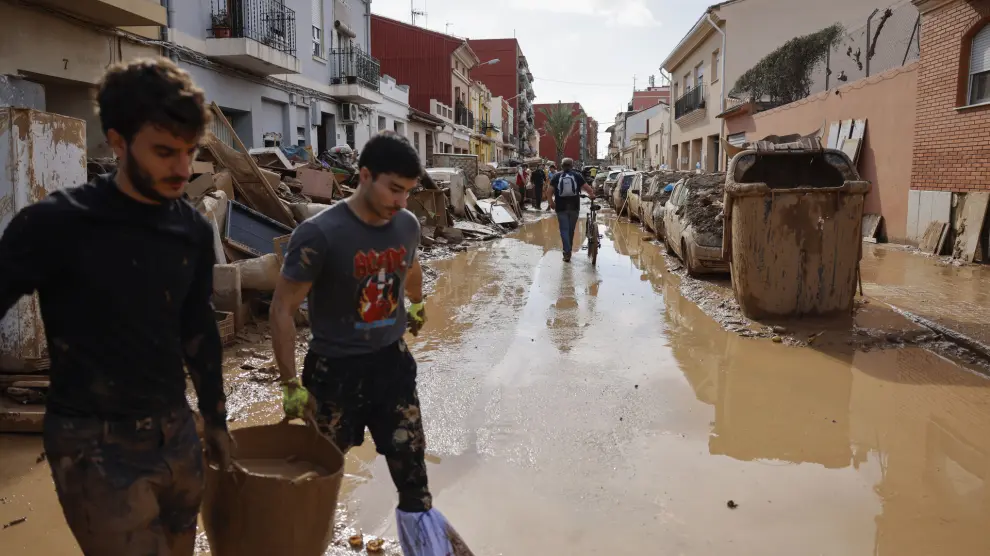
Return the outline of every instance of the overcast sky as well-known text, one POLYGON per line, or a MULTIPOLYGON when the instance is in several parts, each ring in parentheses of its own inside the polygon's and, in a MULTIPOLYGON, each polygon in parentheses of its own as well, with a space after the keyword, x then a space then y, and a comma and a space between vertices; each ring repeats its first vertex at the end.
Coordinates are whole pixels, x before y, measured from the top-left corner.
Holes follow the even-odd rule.
MULTIPOLYGON (((494 0, 486 2, 458 0, 413 0, 417 10, 428 12, 427 18, 417 17, 417 25, 462 37, 480 39, 517 37, 535 78, 536 103, 567 102, 578 101, 600 124, 600 131, 604 130, 631 99, 634 75, 637 88, 646 88, 650 75, 656 75, 660 85, 659 65, 710 4, 716 0, 494 0)), ((373 0, 371 9, 374 13, 406 22, 410 21, 410 0, 373 0)), ((599 155, 603 156, 607 148, 608 135, 602 132, 599 137, 599 155)))

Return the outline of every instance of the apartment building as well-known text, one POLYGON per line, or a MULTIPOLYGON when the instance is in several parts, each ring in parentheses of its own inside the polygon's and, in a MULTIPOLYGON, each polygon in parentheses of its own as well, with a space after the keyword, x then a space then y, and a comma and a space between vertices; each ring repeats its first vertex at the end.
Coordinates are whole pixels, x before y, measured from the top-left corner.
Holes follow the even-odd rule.
POLYGON ((648 119, 646 131, 647 139, 647 144, 645 158, 645 163, 647 168, 658 168, 668 163, 670 114, 669 107, 665 104, 661 104, 659 110, 655 112, 653 116, 648 119))
POLYGON ((450 131, 441 131, 439 139, 450 141, 452 153, 471 153, 471 134, 474 127, 474 116, 469 108, 472 81, 469 75, 472 68, 482 63, 465 40, 377 15, 371 14, 372 55, 381 61, 381 70, 411 87, 409 106, 449 122, 450 131), (444 114, 449 110, 453 113, 449 117, 444 114))
POLYGON ((768 54, 790 39, 815 32, 836 23, 855 28, 865 23, 875 9, 882 10, 891 5, 891 0, 832 0, 826 3, 815 0, 729 0, 709 7, 662 63, 661 68, 669 74, 672 85, 673 117, 671 128, 670 160, 675 168, 683 170, 699 168, 709 171, 724 170, 726 161, 720 150, 719 137, 724 137, 723 122, 717 116, 725 110, 728 96, 738 78, 768 54))
POLYGON ((469 44, 480 59, 485 61, 499 60, 499 63, 482 65, 472 70, 471 75, 474 79, 482 81, 491 90, 492 94, 503 98, 511 105, 513 113, 519 115, 511 121, 509 142, 518 148, 524 148, 528 138, 535 137, 536 115, 532 104, 535 99, 535 93, 533 89, 533 76, 518 40, 513 39, 487 39, 481 40, 469 39, 469 44))
POLYGON ((634 91, 631 103, 631 110, 638 111, 654 106, 660 103, 669 104, 670 100, 671 91, 669 86, 655 86, 651 85, 647 89, 634 91))
POLYGON ((111 156, 112 152, 106 142, 95 108, 96 85, 108 65, 117 62, 158 55, 161 48, 147 41, 160 39, 160 26, 167 24, 167 12, 158 0, 91 0, 84 2, 68 0, 53 0, 41 5, 30 2, 9 3, 0 1, 0 106, 24 107, 65 115, 85 121, 87 154, 91 157, 111 156))

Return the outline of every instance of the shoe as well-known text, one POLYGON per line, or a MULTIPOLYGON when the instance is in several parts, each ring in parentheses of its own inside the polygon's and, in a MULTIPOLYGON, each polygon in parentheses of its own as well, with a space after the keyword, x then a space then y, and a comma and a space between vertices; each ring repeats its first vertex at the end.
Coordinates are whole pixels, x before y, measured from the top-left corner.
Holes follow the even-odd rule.
POLYGON ((569 263, 571 259, 571 258, 570 254, 566 254, 563 256, 563 260, 565 263, 569 263))

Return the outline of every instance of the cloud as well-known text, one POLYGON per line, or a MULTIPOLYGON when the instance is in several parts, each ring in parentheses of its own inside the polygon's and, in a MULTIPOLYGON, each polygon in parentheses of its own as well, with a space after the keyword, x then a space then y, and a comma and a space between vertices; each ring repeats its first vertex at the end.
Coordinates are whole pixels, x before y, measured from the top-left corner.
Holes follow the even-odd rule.
POLYGON ((616 27, 652 27, 660 24, 646 4, 646 0, 510 0, 508 5, 511 9, 595 17, 603 20, 606 25, 616 27))

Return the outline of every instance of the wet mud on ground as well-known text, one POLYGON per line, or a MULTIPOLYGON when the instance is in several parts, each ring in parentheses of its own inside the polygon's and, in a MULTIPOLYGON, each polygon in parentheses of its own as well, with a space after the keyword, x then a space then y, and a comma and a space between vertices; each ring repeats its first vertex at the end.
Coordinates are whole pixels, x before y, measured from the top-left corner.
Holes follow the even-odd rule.
MULTIPOLYGON (((990 462, 990 380, 918 344, 893 342, 864 349, 841 340, 808 342, 803 328, 772 333, 783 338, 775 344, 758 325, 728 323, 731 314, 707 315, 723 302, 717 284, 695 283, 669 271, 664 253, 636 226, 606 218, 597 269, 580 253, 565 265, 554 218, 531 223, 511 236, 475 246, 451 258, 429 263, 438 272, 427 307, 430 321, 410 346, 416 356, 434 502, 478 554, 743 555, 913 556, 990 553, 987 472, 990 462)), ((0 523, 27 515, 29 520, 0 532, 0 553, 5 555, 78 554, 63 523, 37 437, 0 434, 0 523)), ((346 545, 354 532, 387 539, 387 554, 396 554, 394 517, 395 493, 384 459, 377 457, 370 439, 348 453, 332 555, 361 554, 346 545)), ((276 421, 281 417, 276 385, 268 382, 272 357, 265 329, 247 331, 226 362, 233 403, 232 428, 276 421)), ((857 313, 857 327, 870 330, 899 330, 872 301, 857 313)))

